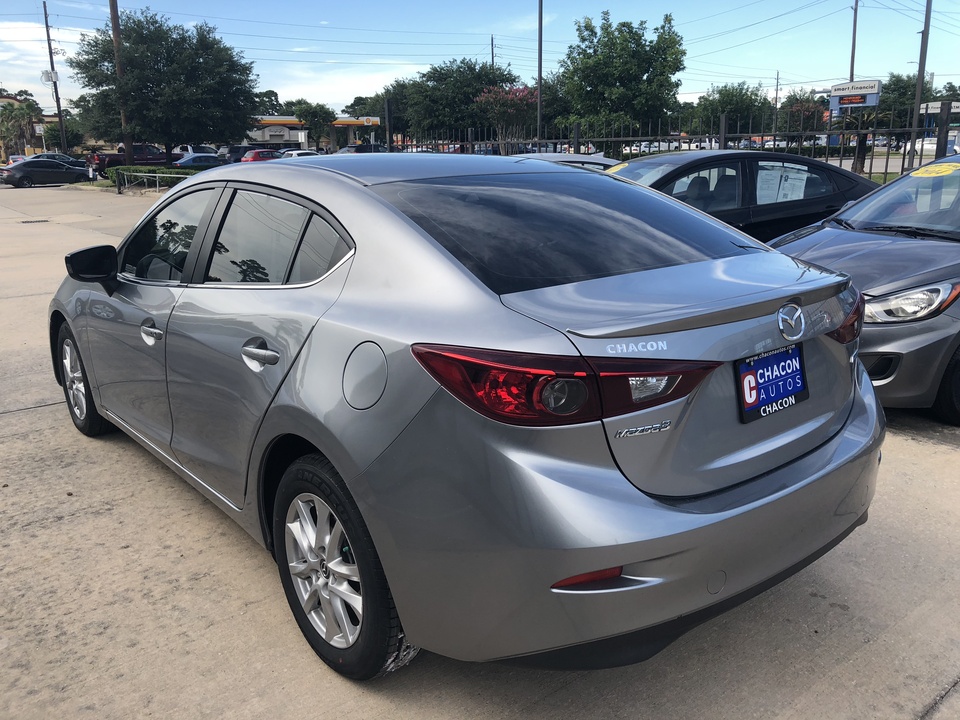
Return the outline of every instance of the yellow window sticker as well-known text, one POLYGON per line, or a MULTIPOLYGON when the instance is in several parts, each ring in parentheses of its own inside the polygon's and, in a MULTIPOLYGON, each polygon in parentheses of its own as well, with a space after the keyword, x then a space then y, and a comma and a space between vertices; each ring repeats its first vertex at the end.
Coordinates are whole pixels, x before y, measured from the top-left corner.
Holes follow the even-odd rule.
POLYGON ((960 163, 943 163, 931 164, 920 168, 910 173, 912 177, 940 177, 950 175, 960 171, 960 163))

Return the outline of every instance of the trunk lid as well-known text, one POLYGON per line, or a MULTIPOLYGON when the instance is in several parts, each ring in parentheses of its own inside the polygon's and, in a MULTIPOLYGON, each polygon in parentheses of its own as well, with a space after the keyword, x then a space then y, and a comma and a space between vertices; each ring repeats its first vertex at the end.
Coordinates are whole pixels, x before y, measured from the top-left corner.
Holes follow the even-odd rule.
MULTIPOLYGON (((683 497, 713 492, 764 474, 812 450, 833 436, 843 424, 853 403, 855 342, 845 345, 825 335, 844 322, 850 303, 839 296, 849 287, 849 279, 777 253, 762 252, 538 289, 502 296, 505 306, 563 332, 585 358, 607 359, 635 359, 641 373, 644 361, 691 361, 720 363, 692 392, 673 401, 603 420, 612 454, 625 476, 638 488, 652 495, 683 497), (791 303, 801 308, 804 330, 793 342, 781 334, 778 311, 791 303), (789 379, 805 392, 785 387, 789 379), (762 412, 771 402, 780 403, 773 411, 762 412)), ((789 335, 794 334, 801 320, 787 312, 796 325, 785 324, 789 335)))

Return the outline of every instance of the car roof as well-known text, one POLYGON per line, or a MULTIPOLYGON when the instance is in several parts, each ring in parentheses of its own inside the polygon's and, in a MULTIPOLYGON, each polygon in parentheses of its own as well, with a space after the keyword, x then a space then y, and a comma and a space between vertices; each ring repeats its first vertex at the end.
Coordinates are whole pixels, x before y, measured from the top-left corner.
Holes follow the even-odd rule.
POLYGON ((299 172, 328 172, 350 178, 363 185, 375 185, 383 183, 470 176, 527 173, 583 173, 582 168, 558 163, 549 163, 526 158, 474 155, 417 153, 371 153, 351 155, 319 155, 299 158, 294 162, 289 159, 260 164, 234 164, 212 169, 204 173, 208 178, 268 181, 275 172, 277 181, 293 167, 299 172))

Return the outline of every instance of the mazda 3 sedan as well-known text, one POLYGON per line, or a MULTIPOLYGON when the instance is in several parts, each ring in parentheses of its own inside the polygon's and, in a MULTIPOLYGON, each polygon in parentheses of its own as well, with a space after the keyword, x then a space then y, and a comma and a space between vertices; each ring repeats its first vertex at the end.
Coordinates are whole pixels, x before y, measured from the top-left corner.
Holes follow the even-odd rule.
POLYGON ((960 303, 956 302, 960 294, 960 165, 955 156, 948 156, 912 171, 822 223, 786 235, 772 244, 798 258, 849 273, 866 296, 865 322, 860 354, 883 405, 890 407, 932 408, 943 421, 960 426, 960 303))
POLYGON ((503 660, 551 667, 607 667, 643 660, 700 622, 768 588, 823 554, 865 521, 875 487, 884 425, 870 382, 856 354, 864 304, 849 278, 784 256, 670 198, 609 175, 537 160, 385 153, 223 166, 190 178, 161 199, 118 245, 83 249, 66 256, 68 275, 50 305, 49 330, 54 369, 76 428, 90 437, 119 426, 233 518, 273 554, 293 616, 315 652, 337 672, 361 680, 401 667, 421 648, 469 662, 503 660))

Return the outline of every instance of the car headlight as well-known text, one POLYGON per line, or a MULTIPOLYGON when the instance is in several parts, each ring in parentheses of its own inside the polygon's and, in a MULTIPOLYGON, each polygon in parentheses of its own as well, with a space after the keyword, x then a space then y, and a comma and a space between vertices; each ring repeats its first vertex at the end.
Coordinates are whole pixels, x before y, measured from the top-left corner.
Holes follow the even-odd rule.
POLYGON ((864 323, 890 323, 903 322, 921 319, 941 312, 953 302, 960 293, 960 285, 945 283, 909 290, 882 297, 871 298, 867 301, 864 318, 864 323))

